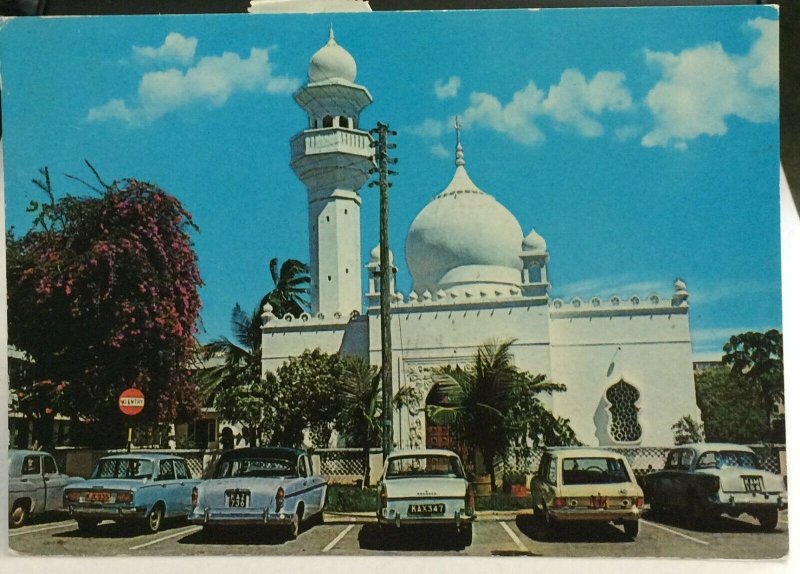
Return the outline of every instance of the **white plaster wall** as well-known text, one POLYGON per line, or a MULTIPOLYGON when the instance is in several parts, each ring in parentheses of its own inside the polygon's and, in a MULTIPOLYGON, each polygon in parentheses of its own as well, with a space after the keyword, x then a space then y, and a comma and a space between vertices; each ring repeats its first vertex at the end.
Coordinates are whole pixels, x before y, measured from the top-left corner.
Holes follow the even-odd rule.
MULTIPOLYGON (((299 356, 306 350, 312 350, 318 348, 325 353, 335 353, 340 350, 347 326, 345 323, 330 325, 323 325, 319 324, 300 327, 272 328, 262 331, 262 375, 268 371, 274 372, 286 361, 291 357, 299 356)), ((293 323, 300 320, 296 318, 293 323)))
POLYGON ((645 446, 660 446, 673 444, 671 425, 684 415, 690 415, 700 421, 700 413, 696 403, 688 320, 686 313, 674 314, 601 317, 554 317, 551 324, 553 380, 566 384, 567 392, 554 395, 553 412, 569 419, 580 440, 589 445, 616 445, 607 433, 608 415, 605 391, 621 379, 639 389, 639 423, 642 428, 642 439, 636 443, 645 446))

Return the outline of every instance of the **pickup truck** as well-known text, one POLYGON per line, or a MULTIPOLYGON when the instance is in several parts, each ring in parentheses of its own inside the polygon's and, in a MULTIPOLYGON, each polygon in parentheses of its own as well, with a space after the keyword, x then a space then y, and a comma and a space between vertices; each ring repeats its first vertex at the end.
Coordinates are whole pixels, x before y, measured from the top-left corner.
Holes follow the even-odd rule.
POLYGON ((9 481, 9 492, 8 503, 10 528, 16 528, 24 525, 31 515, 62 509, 62 500, 64 488, 68 485, 85 480, 78 477, 71 477, 60 473, 53 456, 45 452, 38 451, 10 449, 8 461, 9 481))

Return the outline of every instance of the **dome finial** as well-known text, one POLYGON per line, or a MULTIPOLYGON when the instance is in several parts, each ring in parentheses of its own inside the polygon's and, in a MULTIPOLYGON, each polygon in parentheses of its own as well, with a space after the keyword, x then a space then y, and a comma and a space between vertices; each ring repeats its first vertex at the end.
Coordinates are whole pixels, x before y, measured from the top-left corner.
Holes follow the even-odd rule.
POLYGON ((455 119, 454 125, 456 132, 457 139, 456 156, 456 166, 464 166, 465 164, 463 150, 461 142, 461 124, 457 115, 455 119))
POLYGON ((329 41, 335 41, 334 30, 332 23, 332 21, 329 25, 329 41))

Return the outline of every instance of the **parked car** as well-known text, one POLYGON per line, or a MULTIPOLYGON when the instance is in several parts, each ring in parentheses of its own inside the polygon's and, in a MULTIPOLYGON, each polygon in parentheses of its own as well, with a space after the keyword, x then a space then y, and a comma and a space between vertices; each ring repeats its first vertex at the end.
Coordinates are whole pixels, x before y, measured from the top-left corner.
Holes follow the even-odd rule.
POLYGON ((191 478, 186 461, 180 457, 166 454, 140 453, 107 456, 99 459, 93 468, 89 480, 64 489, 63 506, 76 520, 80 531, 93 531, 101 520, 140 523, 146 532, 155 533, 161 528, 164 519, 186 517, 190 509, 192 489, 201 481, 191 478))
POLYGON ((304 521, 313 520, 322 521, 328 483, 323 477, 313 472, 310 458, 304 451, 290 448, 262 447, 236 449, 223 453, 217 464, 212 478, 204 481, 194 489, 191 495, 192 508, 189 517, 191 523, 202 525, 206 534, 213 533, 213 528, 233 525, 247 525, 284 528, 290 538, 296 538, 304 521))
POLYGON ((387 534, 389 529, 415 525, 433 524, 453 529, 464 546, 472 544, 472 524, 475 518, 473 489, 466 477, 462 463, 457 454, 448 450, 426 449, 422 450, 396 451, 387 456, 378 490, 377 518, 383 535, 387 534))
POLYGON ((16 528, 25 524, 31 515, 62 510, 62 499, 64 488, 69 484, 83 481, 82 478, 69 476, 60 472, 52 455, 39 451, 10 449, 8 455, 9 489, 8 503, 10 528, 16 528))
POLYGON ((694 525, 699 525, 724 513, 733 517, 746 513, 757 519, 764 531, 774 530, 778 521, 778 511, 788 507, 788 497, 782 477, 763 469, 756 454, 749 447, 733 444, 717 443, 683 445, 670 450, 663 470, 647 475, 644 479, 645 490, 649 504, 654 512, 662 512, 669 509, 686 518, 694 525))
POLYGON ((597 521, 621 524, 627 537, 634 538, 638 535, 640 514, 644 504, 644 495, 626 458, 622 455, 608 450, 577 447, 547 450, 544 454, 536 474, 533 478, 530 486, 534 515, 543 519, 548 532, 552 534, 558 525, 573 522, 597 521))

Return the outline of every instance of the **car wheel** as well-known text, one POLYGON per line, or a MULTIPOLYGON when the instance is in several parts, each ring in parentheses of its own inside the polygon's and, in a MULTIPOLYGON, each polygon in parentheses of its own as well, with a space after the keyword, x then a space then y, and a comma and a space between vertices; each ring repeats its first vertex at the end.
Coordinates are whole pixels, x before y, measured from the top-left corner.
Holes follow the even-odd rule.
POLYGON ((301 518, 298 510, 298 513, 294 515, 289 526, 288 531, 288 536, 289 540, 295 540, 299 536, 300 530, 301 518))
POLYGON ((157 533, 160 529, 162 524, 164 513, 163 505, 157 503, 146 518, 145 521, 145 530, 149 533, 157 533))
POLYGON ((759 515, 757 518, 759 522, 760 526, 763 531, 770 531, 774 530, 777 526, 778 522, 778 509, 772 509, 759 515))
POLYGON ((98 521, 93 519, 88 519, 82 518, 77 520, 78 531, 85 533, 92 533, 96 531, 98 526, 98 521))
POLYGON ((473 531, 472 524, 468 524, 461 526, 458 532, 459 542, 462 546, 466 548, 472 544, 473 536, 473 531))
POLYGON ((544 520, 544 524, 545 534, 546 538, 551 539, 556 538, 558 531, 558 524, 552 517, 549 513, 547 508, 545 505, 543 508, 544 520))
POLYGON ((29 513, 27 501, 16 501, 9 515, 9 528, 17 528, 22 526, 26 523, 29 513))
POLYGON ((623 521, 623 528, 626 536, 634 540, 638 535, 639 531, 639 524, 638 520, 632 520, 628 521, 623 521))

